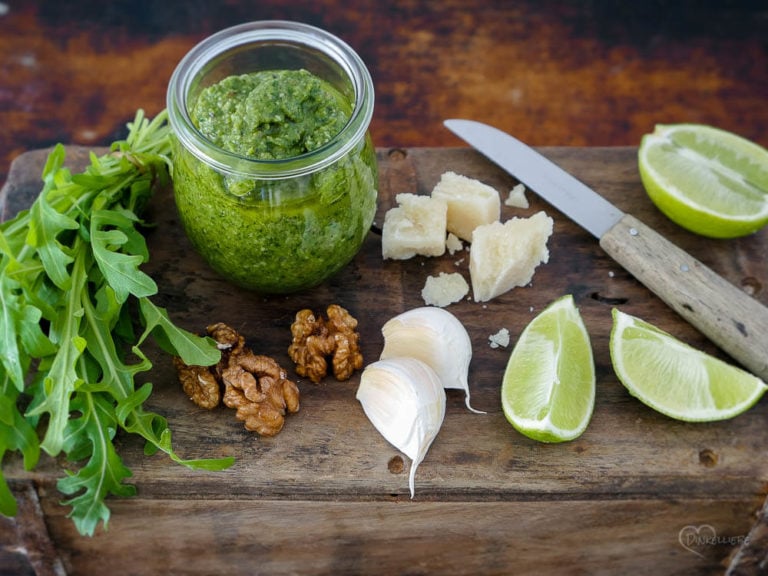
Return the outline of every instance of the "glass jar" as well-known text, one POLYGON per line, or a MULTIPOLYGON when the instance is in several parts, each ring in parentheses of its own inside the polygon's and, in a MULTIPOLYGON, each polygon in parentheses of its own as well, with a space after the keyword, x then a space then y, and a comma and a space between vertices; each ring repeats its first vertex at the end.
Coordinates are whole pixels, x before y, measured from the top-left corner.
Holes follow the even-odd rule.
POLYGON ((244 24, 220 31, 199 43, 183 58, 172 75, 167 91, 167 106, 173 134, 173 180, 175 201, 185 231, 192 244, 214 270, 236 285, 267 294, 290 293, 317 285, 343 268, 359 250, 371 226, 376 210, 378 178, 375 150, 368 131, 373 111, 374 94, 371 77, 361 58, 344 42, 324 30, 295 22, 263 21, 244 24), (261 160, 224 150, 205 137, 192 120, 191 110, 203 89, 231 76, 267 70, 295 70, 304 69, 333 86, 348 102, 352 113, 340 132, 320 148, 288 158, 261 160))

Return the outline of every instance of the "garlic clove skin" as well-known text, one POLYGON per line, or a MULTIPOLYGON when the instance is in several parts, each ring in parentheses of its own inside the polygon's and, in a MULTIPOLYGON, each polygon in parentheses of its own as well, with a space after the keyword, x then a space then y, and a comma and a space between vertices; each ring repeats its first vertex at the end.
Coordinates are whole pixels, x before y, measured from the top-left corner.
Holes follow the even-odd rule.
POLYGON ((388 442, 408 456, 412 461, 409 477, 411 499, 415 494, 415 473, 440 429, 444 419, 446 400, 445 391, 439 378, 430 366, 415 358, 401 357, 381 360, 368 365, 362 373, 356 396, 369 420, 388 442))
POLYGON ((469 367, 472 356, 472 344, 467 330, 458 318, 448 311, 438 307, 425 306, 412 309, 396 316, 387 321, 382 328, 384 339, 384 346, 379 358, 411 357, 416 358, 429 365, 438 375, 444 388, 461 389, 466 392, 465 401, 468 410, 477 413, 486 413, 471 407, 468 380, 469 367))

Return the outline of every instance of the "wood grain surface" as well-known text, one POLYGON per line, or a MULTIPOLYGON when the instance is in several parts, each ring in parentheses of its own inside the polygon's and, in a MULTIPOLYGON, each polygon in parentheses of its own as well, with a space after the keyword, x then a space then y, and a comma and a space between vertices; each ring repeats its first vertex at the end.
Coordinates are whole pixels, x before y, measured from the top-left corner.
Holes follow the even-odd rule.
MULTIPOLYGON (((247 432, 226 408, 206 412, 192 405, 179 388, 169 357, 151 350, 155 390, 148 405, 168 418, 177 451, 184 458, 236 456, 236 465, 221 473, 191 472, 160 456, 145 457, 137 439, 120 435, 119 451, 133 472, 139 496, 125 500, 110 499, 113 515, 108 528, 90 539, 78 536, 54 486, 62 463, 45 458, 34 472, 24 472, 19 459, 6 459, 5 471, 27 511, 25 518, 0 520, 0 541, 8 539, 0 560, 30 568, 36 559, 42 573, 55 567, 18 551, 35 542, 24 528, 31 520, 47 531, 42 541, 57 552, 52 558, 72 574, 234 573, 297 574, 541 574, 683 574, 756 573, 745 568, 766 549, 745 547, 758 541, 768 478, 765 437, 768 416, 765 401, 731 421, 703 424, 682 423, 659 415, 629 396, 613 374, 608 349, 612 306, 646 319, 695 346, 722 357, 721 352, 603 253, 593 238, 529 191, 530 209, 503 208, 502 219, 545 211, 555 219, 549 262, 538 269, 532 283, 484 304, 464 300, 448 308, 466 325, 473 343, 470 383, 474 407, 489 412, 483 416, 466 411, 461 392, 449 390, 445 423, 416 475, 416 498, 409 499, 407 480, 409 461, 377 434, 354 397, 360 374, 344 384, 327 379, 319 385, 299 380, 302 406, 277 437, 266 439, 247 432), (553 299, 572 293, 592 338, 598 379, 595 412, 587 432, 575 441, 558 445, 537 444, 514 431, 500 412, 499 387, 510 349, 489 347, 488 336, 506 327, 514 340, 530 319, 553 299)), ((210 271, 190 247, 180 227, 170 191, 152 199, 148 217, 158 225, 147 233, 151 259, 146 269, 159 284, 157 303, 167 308, 174 321, 193 331, 219 320, 233 324, 247 336, 250 347, 288 366, 289 325, 298 308, 322 309, 335 301, 358 317, 365 361, 375 360, 382 347, 381 325, 392 315, 423 304, 419 293, 428 275, 457 270, 467 275, 467 253, 401 261, 382 261, 380 237, 373 230, 357 258, 334 279, 306 293, 267 298, 233 288, 210 271)), ((768 229, 748 238, 725 242, 697 238, 665 220, 645 196, 636 171, 636 149, 629 147, 576 149, 549 146, 540 150, 626 211, 632 213, 766 304, 768 229)), ((468 148, 380 148, 381 183, 378 223, 398 192, 428 193, 447 169, 483 180, 505 194, 517 181, 468 148)), ((45 150, 20 156, 0 197, 17 208, 34 197, 45 150)))

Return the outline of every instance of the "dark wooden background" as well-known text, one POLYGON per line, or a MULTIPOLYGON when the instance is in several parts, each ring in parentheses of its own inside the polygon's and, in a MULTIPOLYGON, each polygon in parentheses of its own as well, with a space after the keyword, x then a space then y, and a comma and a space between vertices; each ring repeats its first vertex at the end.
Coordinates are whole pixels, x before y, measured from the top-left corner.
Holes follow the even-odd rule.
POLYGON ((5 0, 0 7, 0 183, 5 179, 11 159, 23 151, 60 142, 92 145, 108 143, 124 133, 124 125, 140 106, 153 115, 164 107, 167 81, 178 61, 195 43, 219 29, 250 20, 291 19, 323 27, 351 43, 369 66, 376 86, 376 107, 372 129, 376 146, 444 146, 461 144, 441 124, 445 117, 470 117, 494 123, 532 145, 610 146, 634 144, 657 123, 703 122, 736 132, 767 146, 768 136, 768 3, 751 1, 625 0, 407 0, 395 1, 300 0, 296 1, 122 0, 55 1, 5 0))

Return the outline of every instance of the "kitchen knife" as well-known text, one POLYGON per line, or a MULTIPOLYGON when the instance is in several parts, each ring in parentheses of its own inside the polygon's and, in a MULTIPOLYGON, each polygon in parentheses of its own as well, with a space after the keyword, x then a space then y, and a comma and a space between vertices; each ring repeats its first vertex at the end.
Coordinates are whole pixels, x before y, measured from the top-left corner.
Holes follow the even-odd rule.
POLYGON ((599 244, 610 256, 684 318, 734 359, 763 380, 768 382, 768 308, 735 286, 631 215, 624 213, 580 181, 535 150, 499 129, 472 120, 452 119, 444 121, 446 127, 599 239, 599 244))

